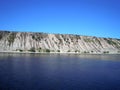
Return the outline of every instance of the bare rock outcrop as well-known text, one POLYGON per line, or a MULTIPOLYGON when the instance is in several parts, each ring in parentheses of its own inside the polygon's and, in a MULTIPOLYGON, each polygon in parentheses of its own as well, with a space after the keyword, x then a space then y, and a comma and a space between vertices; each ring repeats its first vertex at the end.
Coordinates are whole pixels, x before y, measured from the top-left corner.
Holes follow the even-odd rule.
POLYGON ((25 51, 30 51, 32 49, 37 52, 45 52, 43 51, 48 50, 52 52, 68 52, 85 53, 116 53, 120 53, 120 39, 106 38, 101 38, 89 36, 72 35, 70 34, 53 34, 41 33, 23 32, 14 32, 4 31, 0 31, 0 51, 18 51, 16 50, 25 51))

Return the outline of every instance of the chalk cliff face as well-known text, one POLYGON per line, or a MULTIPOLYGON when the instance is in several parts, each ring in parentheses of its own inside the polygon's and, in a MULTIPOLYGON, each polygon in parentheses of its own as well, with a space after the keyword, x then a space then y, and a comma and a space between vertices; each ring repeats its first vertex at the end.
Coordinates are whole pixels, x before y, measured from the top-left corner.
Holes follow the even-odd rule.
POLYGON ((119 53, 120 51, 120 39, 104 38, 100 38, 87 36, 83 36, 67 34, 52 34, 40 33, 22 32, 14 32, 4 31, 0 31, 0 51, 15 51, 19 50, 24 51, 28 51, 34 48, 36 52, 42 52, 47 49, 51 51, 52 52, 67 52, 86 53, 101 53, 105 52, 114 53, 119 53))

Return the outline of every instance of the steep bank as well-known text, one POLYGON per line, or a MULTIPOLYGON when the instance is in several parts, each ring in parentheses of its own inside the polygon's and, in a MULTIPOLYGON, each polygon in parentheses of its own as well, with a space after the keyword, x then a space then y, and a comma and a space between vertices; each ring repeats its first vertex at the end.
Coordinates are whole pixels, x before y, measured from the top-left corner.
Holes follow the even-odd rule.
POLYGON ((89 36, 83 36, 67 34, 54 34, 40 33, 22 32, 14 32, 4 31, 0 31, 0 51, 18 51, 23 52, 23 51, 40 52, 68 52, 85 53, 120 53, 120 39, 106 38, 101 38, 89 36))

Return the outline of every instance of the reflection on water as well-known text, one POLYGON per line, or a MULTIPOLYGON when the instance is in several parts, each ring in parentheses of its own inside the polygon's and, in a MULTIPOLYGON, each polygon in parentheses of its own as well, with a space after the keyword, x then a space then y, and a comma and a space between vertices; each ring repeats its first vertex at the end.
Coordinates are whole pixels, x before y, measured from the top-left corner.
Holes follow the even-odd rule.
POLYGON ((7 90, 15 90, 13 89, 22 90, 120 90, 120 77, 119 79, 120 73, 120 55, 77 55, 57 54, 13 54, 1 53, 0 56, 0 89, 7 90))
POLYGON ((89 55, 79 55, 80 58, 95 59, 96 61, 96 59, 101 60, 120 60, 119 57, 120 59, 120 55, 118 54, 101 54, 95 55, 91 55, 87 54, 89 55))
POLYGON ((24 58, 32 56, 37 57, 42 57, 40 56, 44 57, 49 56, 56 57, 60 56, 61 58, 61 56, 74 57, 80 57, 82 59, 83 58, 84 60, 84 58, 88 59, 92 59, 105 60, 119 60, 120 56, 120 54, 97 54, 99 55, 92 54, 94 55, 86 54, 79 55, 75 54, 48 54, 50 53, 46 54, 47 53, 41 54, 34 54, 30 53, 32 54, 24 53, 19 54, 21 53, 0 53, 0 58, 9 58, 14 56, 15 57, 22 57, 23 55, 24 58))

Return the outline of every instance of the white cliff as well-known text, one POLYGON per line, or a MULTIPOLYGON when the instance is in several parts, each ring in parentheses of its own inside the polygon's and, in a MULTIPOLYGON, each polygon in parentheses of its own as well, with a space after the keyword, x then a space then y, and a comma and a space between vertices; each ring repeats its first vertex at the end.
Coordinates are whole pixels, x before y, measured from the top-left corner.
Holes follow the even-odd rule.
POLYGON ((120 39, 106 38, 101 38, 89 36, 83 36, 67 34, 52 34, 40 33, 22 32, 14 32, 4 31, 0 31, 0 51, 15 51, 19 50, 24 51, 28 51, 34 48, 36 52, 44 52, 46 50, 50 50, 52 52, 68 52, 85 53, 101 53, 105 52, 114 53, 119 53, 120 51, 120 39))

